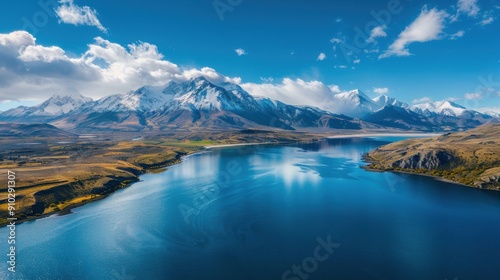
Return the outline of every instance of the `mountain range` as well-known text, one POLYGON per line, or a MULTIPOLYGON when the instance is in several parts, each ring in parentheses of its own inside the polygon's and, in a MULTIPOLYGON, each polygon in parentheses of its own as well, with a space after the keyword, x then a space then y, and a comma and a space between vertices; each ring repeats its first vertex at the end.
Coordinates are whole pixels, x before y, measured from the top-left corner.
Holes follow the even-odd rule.
POLYGON ((428 102, 411 106, 394 98, 382 95, 372 99, 359 90, 343 92, 332 96, 334 107, 331 112, 310 106, 295 106, 267 98, 253 96, 236 84, 227 82, 213 83, 202 76, 183 82, 171 82, 163 86, 144 86, 136 90, 121 94, 115 94, 96 100, 77 94, 67 95, 55 95, 39 105, 30 107, 22 106, 0 113, 0 122, 31 123, 47 123, 67 130, 82 131, 109 130, 132 131, 174 129, 209 129, 278 128, 287 130, 302 129, 349 129, 382 128, 387 127, 406 130, 435 131, 469 129, 488 122, 496 117, 470 110, 450 101, 428 102))

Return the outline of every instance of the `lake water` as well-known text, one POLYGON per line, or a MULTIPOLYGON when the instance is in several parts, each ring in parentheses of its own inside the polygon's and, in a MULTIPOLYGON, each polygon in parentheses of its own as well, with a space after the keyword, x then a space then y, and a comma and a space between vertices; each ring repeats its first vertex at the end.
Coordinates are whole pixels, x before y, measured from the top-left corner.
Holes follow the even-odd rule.
MULTIPOLYGON (((7 242, 1 241, 5 261, 0 262, 0 279, 103 279, 242 280, 291 279, 500 279, 500 196, 496 193, 472 189, 419 176, 364 171, 360 166, 364 165, 360 155, 397 138, 367 138, 363 139, 334 139, 320 143, 292 147, 262 146, 215 149, 185 158, 183 162, 162 173, 143 175, 141 181, 104 199, 73 210, 74 214, 44 218, 17 226, 17 277, 7 271, 7 242)), ((0 237, 7 241, 7 228, 1 228, 0 237)))

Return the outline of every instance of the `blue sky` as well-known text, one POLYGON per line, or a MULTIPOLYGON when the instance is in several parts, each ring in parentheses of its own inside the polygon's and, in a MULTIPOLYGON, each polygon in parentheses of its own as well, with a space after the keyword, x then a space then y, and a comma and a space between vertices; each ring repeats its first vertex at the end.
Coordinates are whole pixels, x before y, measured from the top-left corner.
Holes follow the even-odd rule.
POLYGON ((316 104, 334 92, 359 88, 373 98, 382 92, 408 103, 418 100, 438 100, 449 99, 471 108, 500 107, 500 2, 488 0, 418 1, 414 0, 352 1, 295 0, 283 2, 255 0, 130 1, 64 0, 5 0, 0 15, 0 50, 0 90, 0 110, 23 104, 32 105, 57 92, 76 91, 95 98, 136 88, 144 84, 161 84, 171 79, 184 79, 198 74, 220 79, 225 77, 241 84, 253 94, 266 95, 292 103, 316 104), (13 32, 26 30, 32 38, 22 34, 13 32))

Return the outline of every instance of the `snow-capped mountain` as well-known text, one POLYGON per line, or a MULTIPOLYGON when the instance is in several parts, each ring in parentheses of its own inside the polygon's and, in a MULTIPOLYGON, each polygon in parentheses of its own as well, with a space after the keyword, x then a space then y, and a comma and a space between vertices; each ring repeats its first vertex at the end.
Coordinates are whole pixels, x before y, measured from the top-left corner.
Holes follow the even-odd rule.
POLYGON ((236 84, 226 82, 214 83, 203 77, 199 77, 186 81, 173 81, 163 86, 144 86, 134 91, 108 96, 96 101, 79 95, 71 95, 67 96, 55 95, 39 105, 31 107, 23 106, 0 113, 0 121, 36 123, 50 123, 62 128, 78 130, 121 130, 188 129, 193 128, 216 129, 262 127, 269 127, 285 129, 321 128, 356 129, 366 127, 381 126, 401 129, 422 130, 428 131, 457 130, 471 128, 489 121, 494 117, 471 110, 449 101, 428 102, 411 106, 394 98, 382 95, 372 99, 358 89, 334 95, 330 103, 332 110, 328 111, 309 106, 292 106, 276 100, 254 97, 236 84))
POLYGON ((161 110, 151 117, 151 122, 161 127, 166 125, 216 127, 248 127, 257 126, 272 127, 284 129, 305 128, 345 128, 360 129, 359 123, 348 117, 338 116, 316 108, 295 106, 288 105, 281 102, 265 98, 255 98, 236 84, 224 82, 217 85, 201 77, 186 82, 169 85, 168 90, 175 96, 161 110))
POLYGON ((74 110, 79 108, 86 104, 89 104, 93 102, 92 98, 85 97, 79 94, 67 95, 54 94, 54 95, 44 102, 38 105, 30 107, 22 106, 8 110, 0 114, 0 118, 7 121, 12 120, 23 120, 23 122, 41 122, 44 120, 50 119, 62 116, 69 113, 74 110))
POLYGON ((130 91, 125 94, 115 94, 99 100, 94 104, 92 104, 93 110, 98 112, 111 111, 119 112, 136 111, 140 111, 145 112, 150 111, 154 111, 162 107, 166 103, 172 99, 174 95, 164 92, 165 87, 155 86, 144 86, 135 91, 130 91))
POLYGON ((467 109, 462 106, 450 101, 436 101, 434 102, 427 102, 411 106, 411 110, 425 116, 430 116, 434 114, 444 115, 449 116, 453 116, 457 117, 463 114, 467 109))
POLYGON ((392 101, 388 102, 396 105, 386 105, 382 108, 363 117, 364 121, 390 127, 405 129, 415 129, 425 131, 438 131, 461 130, 473 128, 486 123, 490 121, 493 117, 473 110, 469 110, 459 105, 449 101, 443 101, 431 102, 410 106, 392 101))
POLYGON ((406 109, 409 109, 410 107, 409 105, 405 103, 400 101, 395 98, 384 95, 380 95, 372 99, 373 102, 379 106, 380 107, 376 110, 379 110, 385 106, 389 105, 406 109))
POLYGON ((321 110, 317 108, 306 106, 292 106, 279 101, 263 97, 257 97, 256 100, 264 110, 271 113, 275 118, 285 120, 285 123, 293 127, 301 127, 299 128, 314 127, 332 128, 343 129, 357 129, 361 128, 360 122, 352 119, 352 118, 341 115, 335 115, 329 112, 321 110))
POLYGON ((353 117, 359 118, 363 117, 369 113, 373 112, 380 108, 381 106, 377 104, 361 91, 357 89, 356 90, 348 91, 336 94, 333 97, 332 104, 330 107, 331 111, 337 114, 341 114, 353 117))
POLYGON ((127 130, 158 129, 201 128, 209 129, 214 128, 222 129, 228 128, 267 127, 286 129, 303 128, 336 128, 357 129, 361 128, 361 122, 345 116, 340 116, 315 108, 288 105, 278 101, 255 98, 236 84, 228 83, 215 84, 202 77, 187 81, 181 82, 171 82, 163 87, 143 87, 135 91, 120 95, 112 95, 96 101, 91 104, 87 104, 65 116, 51 121, 57 126, 72 129, 114 129, 127 130))
POLYGON ((253 96, 252 96, 237 85, 225 83, 218 85, 213 84, 203 77, 199 77, 190 81, 182 83, 184 86, 173 83, 166 88, 167 92, 175 93, 171 101, 164 106, 165 111, 173 111, 181 109, 196 110, 214 110, 219 111, 223 110, 238 111, 256 111, 258 106, 253 96), (180 88, 185 91, 175 92, 174 88, 180 88))

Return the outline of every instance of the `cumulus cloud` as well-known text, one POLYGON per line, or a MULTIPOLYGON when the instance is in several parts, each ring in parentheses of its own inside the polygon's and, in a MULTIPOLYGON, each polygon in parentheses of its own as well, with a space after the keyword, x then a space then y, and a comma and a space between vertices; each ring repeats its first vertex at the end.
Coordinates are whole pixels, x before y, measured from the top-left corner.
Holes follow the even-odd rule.
POLYGON ((239 56, 245 55, 247 54, 245 50, 241 48, 237 48, 239 49, 235 49, 236 54, 239 56))
POLYGON ((39 45, 30 45, 20 51, 19 59, 26 62, 37 61, 48 62, 52 62, 56 60, 66 60, 67 58, 63 49, 55 46, 48 47, 44 47, 39 45))
POLYGON ((182 73, 177 73, 173 75, 173 80, 180 81, 184 81, 192 79, 198 77, 202 76, 206 78, 210 81, 215 83, 228 82, 239 84, 241 83, 241 77, 235 77, 231 78, 220 74, 215 69, 208 67, 204 67, 200 69, 195 68, 191 69, 182 71, 182 73))
POLYGON ((340 92, 339 86, 333 85, 328 86, 319 81, 307 81, 300 79, 295 79, 285 78, 279 83, 262 83, 264 84, 247 83, 241 84, 242 88, 246 90, 254 96, 261 96, 279 100, 286 103, 294 105, 303 105, 305 104, 328 110, 335 106, 332 96, 340 92))
POLYGON ((356 59, 354 60, 353 61, 354 64, 358 64, 362 61, 360 59, 356 59))
POLYGON ((482 94, 480 93, 468 93, 464 95, 464 98, 468 100, 473 100, 480 99, 482 98, 482 94))
POLYGON ((409 45, 415 42, 425 42, 440 39, 444 26, 445 20, 449 15, 443 10, 438 10, 435 8, 428 10, 426 6, 424 6, 419 16, 408 26, 404 30, 398 37, 379 58, 384 58, 394 56, 409 56, 410 52, 408 48, 409 45))
POLYGON ((421 97, 423 98, 413 100, 412 103, 415 104, 419 104, 429 102, 433 101, 432 100, 432 99, 428 97, 421 97))
POLYGON ((390 88, 385 87, 383 88, 374 88, 373 91, 374 92, 378 94, 388 94, 390 90, 388 89, 390 88))
POLYGON ((388 28, 384 25, 380 26, 378 26, 372 29, 370 35, 370 36, 367 40, 367 42, 376 43, 376 41, 375 39, 379 37, 386 37, 387 35, 387 34, 384 29, 388 28))
POLYGON ((322 61, 326 59, 326 55, 324 53, 320 53, 317 58, 318 61, 322 61))
POLYGON ((232 78, 222 75, 211 68, 206 67, 199 69, 182 69, 172 62, 165 60, 155 45, 144 42, 138 42, 123 46, 97 36, 82 55, 70 56, 59 46, 44 46, 36 43, 36 38, 26 31, 16 31, 8 34, 0 34, 0 100, 29 99, 44 100, 55 92, 76 91, 93 98, 99 98, 110 94, 126 92, 144 85, 162 85, 170 81, 183 81, 199 76, 203 76, 214 82, 229 81, 227 82, 242 83, 239 77, 232 78))
POLYGON ((103 32, 107 33, 107 30, 101 23, 97 17, 97 12, 89 7, 87 6, 80 7, 80 6, 74 4, 73 0, 60 0, 59 3, 61 4, 55 11, 59 19, 59 21, 68 24, 77 25, 75 26, 81 25, 94 26, 103 32))

